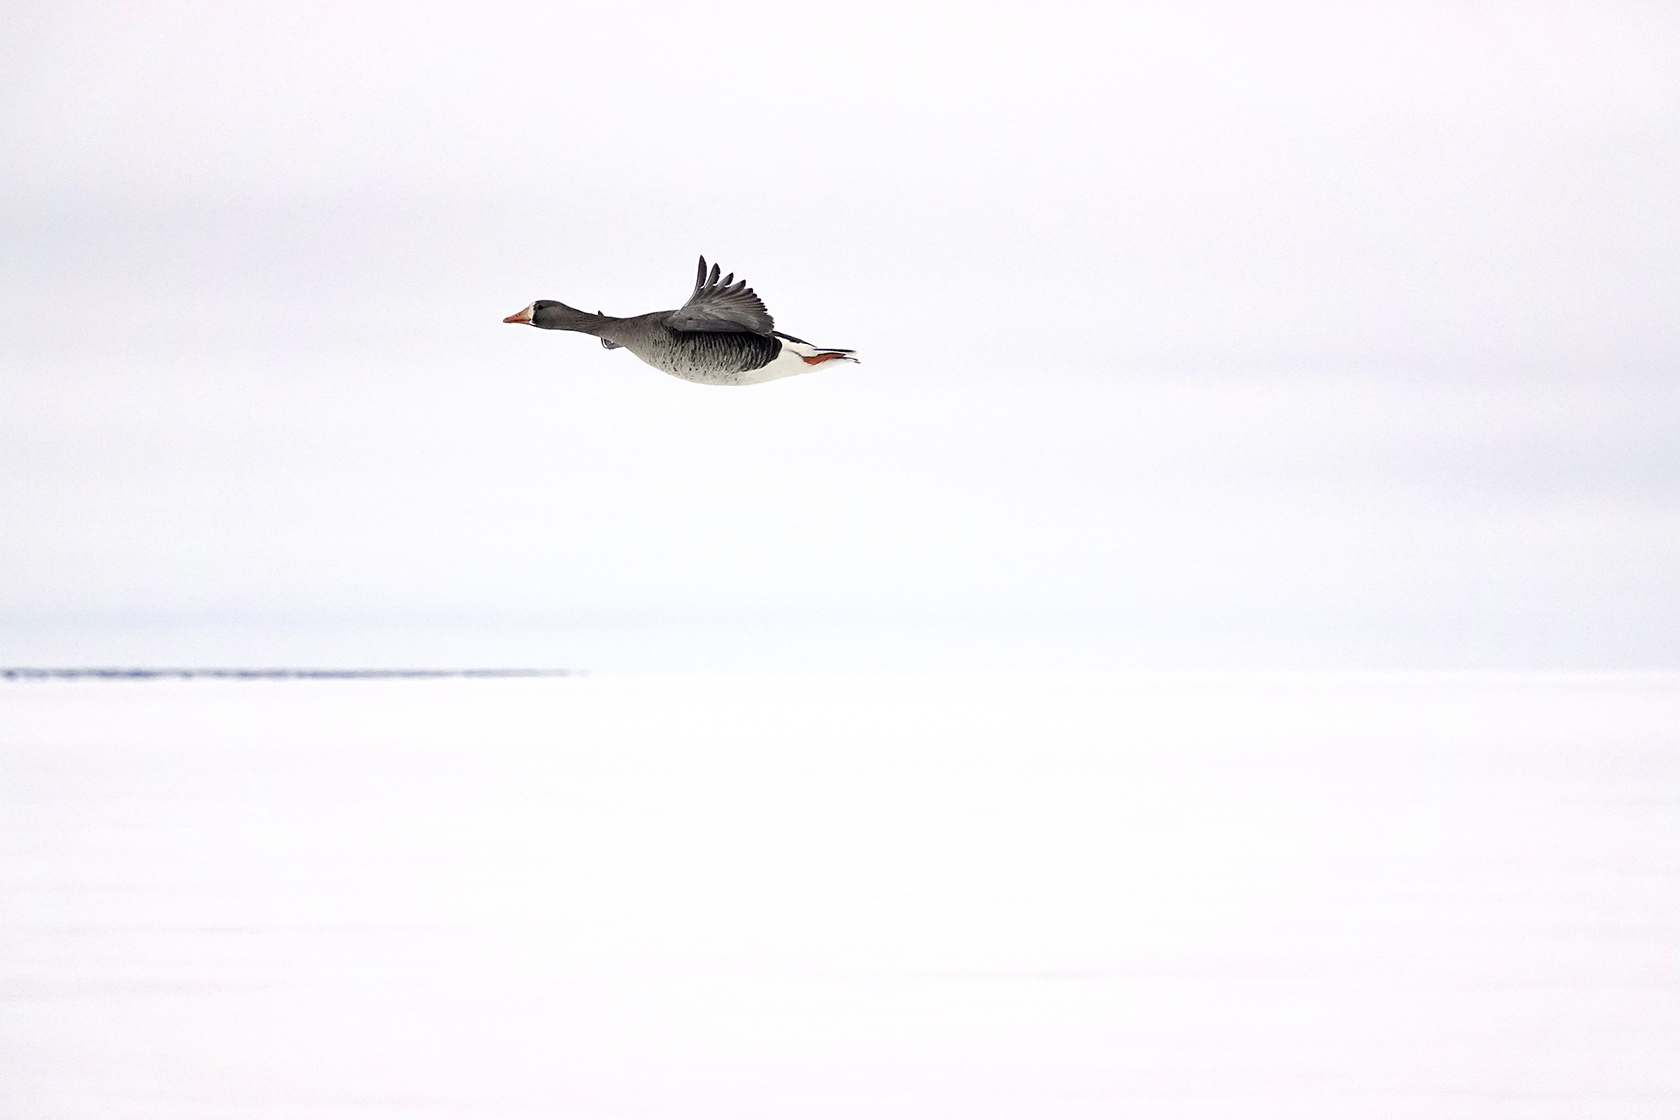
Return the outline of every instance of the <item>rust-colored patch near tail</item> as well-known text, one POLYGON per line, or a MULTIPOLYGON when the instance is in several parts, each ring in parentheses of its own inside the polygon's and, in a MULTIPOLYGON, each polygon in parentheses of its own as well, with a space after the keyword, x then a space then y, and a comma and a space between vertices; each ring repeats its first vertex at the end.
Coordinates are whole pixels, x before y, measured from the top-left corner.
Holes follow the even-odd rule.
POLYGON ((828 360, 838 359, 844 356, 840 354, 820 354, 815 356, 801 356, 801 360, 810 365, 816 365, 828 360))

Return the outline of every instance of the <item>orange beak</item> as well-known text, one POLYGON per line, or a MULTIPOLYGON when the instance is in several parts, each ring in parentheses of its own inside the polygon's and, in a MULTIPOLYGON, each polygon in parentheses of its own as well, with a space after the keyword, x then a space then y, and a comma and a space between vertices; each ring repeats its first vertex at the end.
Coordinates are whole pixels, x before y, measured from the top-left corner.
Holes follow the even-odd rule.
POLYGON ((505 323, 517 323, 528 324, 532 322, 532 315, 533 307, 528 307, 514 314, 507 317, 502 321, 505 323))

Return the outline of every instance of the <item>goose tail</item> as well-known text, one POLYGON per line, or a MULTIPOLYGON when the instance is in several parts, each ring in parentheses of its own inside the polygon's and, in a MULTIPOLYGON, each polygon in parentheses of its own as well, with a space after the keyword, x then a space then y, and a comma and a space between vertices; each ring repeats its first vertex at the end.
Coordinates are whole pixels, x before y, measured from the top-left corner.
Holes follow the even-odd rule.
POLYGON ((818 347, 794 337, 775 332, 776 336, 782 340, 784 350, 790 352, 809 366, 816 366, 832 361, 859 362, 855 351, 850 349, 818 347))

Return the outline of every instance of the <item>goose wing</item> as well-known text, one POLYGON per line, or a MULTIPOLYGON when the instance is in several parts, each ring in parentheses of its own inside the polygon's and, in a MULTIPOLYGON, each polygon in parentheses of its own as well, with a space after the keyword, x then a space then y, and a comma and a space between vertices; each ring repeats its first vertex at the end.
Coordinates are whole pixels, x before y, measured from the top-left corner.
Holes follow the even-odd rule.
POLYGON ((666 316, 664 323, 673 330, 752 333, 769 337, 773 331, 773 319, 756 293, 743 281, 735 282, 732 273, 719 280, 720 268, 714 264, 709 271, 703 255, 699 261, 697 281, 693 292, 683 307, 666 316))

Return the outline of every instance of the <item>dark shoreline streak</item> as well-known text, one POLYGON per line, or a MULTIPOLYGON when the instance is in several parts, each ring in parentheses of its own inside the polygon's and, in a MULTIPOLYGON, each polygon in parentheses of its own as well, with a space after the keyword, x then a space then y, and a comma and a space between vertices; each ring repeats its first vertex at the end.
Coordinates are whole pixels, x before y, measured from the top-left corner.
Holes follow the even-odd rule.
POLYGON ((172 679, 293 680, 485 678, 524 678, 573 676, 582 674, 580 670, 558 669, 484 668, 478 669, 334 669, 312 668, 116 668, 112 667, 60 668, 0 668, 0 680, 80 679, 127 680, 172 679))

